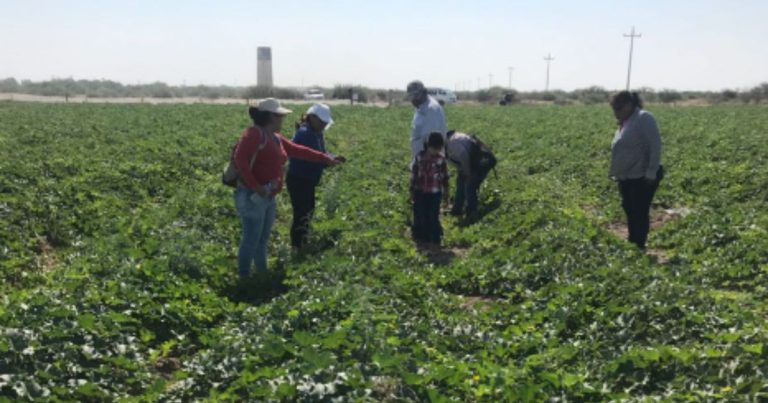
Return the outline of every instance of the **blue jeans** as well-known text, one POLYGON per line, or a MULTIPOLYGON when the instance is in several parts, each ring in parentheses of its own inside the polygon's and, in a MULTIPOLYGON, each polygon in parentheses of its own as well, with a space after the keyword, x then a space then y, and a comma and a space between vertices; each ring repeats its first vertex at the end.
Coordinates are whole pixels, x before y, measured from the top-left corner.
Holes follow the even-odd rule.
POLYGON ((413 209, 413 220, 412 233, 413 237, 416 241, 440 244, 442 236, 442 230, 439 219, 440 211, 441 193, 425 193, 417 191, 414 192, 413 209))
POLYGON ((457 174, 456 187, 452 211, 453 214, 461 214, 464 207, 465 199, 466 197, 466 213, 471 214, 478 210, 478 195, 480 187, 490 171, 491 168, 484 169, 482 168, 465 179, 461 174, 457 174))
POLYGON ((276 218, 276 205, 274 197, 262 197, 258 195, 251 197, 255 192, 238 186, 234 193, 235 206, 241 221, 241 237, 238 254, 238 271, 241 278, 249 275, 252 262, 254 263, 258 272, 265 272, 267 268, 267 245, 271 229, 276 218))

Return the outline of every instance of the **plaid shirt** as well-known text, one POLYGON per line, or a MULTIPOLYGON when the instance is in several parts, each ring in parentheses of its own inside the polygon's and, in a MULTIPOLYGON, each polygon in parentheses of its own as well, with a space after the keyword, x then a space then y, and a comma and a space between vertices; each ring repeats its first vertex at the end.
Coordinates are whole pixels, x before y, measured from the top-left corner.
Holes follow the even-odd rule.
POLYGON ((438 193, 440 192, 447 193, 449 180, 446 159, 442 153, 431 155, 427 151, 423 151, 418 154, 412 167, 410 190, 412 196, 417 191, 425 193, 438 193))

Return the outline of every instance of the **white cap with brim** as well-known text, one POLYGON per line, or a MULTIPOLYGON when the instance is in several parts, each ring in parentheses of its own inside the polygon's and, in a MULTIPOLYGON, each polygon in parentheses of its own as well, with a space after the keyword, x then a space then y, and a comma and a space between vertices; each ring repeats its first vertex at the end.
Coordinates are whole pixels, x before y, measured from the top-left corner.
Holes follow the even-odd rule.
POLYGON ((331 117, 330 107, 324 104, 320 103, 315 103, 307 110, 306 115, 314 115, 326 124, 326 129, 329 128, 333 121, 331 117))
POLYGON ((284 115, 292 113, 292 111, 288 109, 284 108, 280 105, 279 101, 274 98, 267 98, 260 101, 256 106, 259 111, 263 111, 272 113, 280 115, 284 115))

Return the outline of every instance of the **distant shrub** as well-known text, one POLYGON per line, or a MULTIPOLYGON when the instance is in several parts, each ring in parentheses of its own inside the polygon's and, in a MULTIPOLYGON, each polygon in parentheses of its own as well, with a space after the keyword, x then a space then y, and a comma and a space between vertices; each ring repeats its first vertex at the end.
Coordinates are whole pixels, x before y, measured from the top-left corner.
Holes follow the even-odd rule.
POLYGON ((374 101, 381 102, 388 102, 389 100, 390 95, 391 91, 383 90, 376 90, 374 95, 375 97, 374 101))
POLYGON ((352 94, 357 94, 357 102, 367 103, 369 99, 371 90, 365 87, 340 84, 336 84, 333 89, 332 96, 333 99, 349 99, 354 95, 352 94))
POLYGON ((578 89, 573 91, 569 94, 569 98, 586 104, 600 104, 607 103, 610 99, 610 93, 605 89, 601 87, 597 86, 592 86, 582 89, 578 89))
POLYGON ((715 92, 711 93, 706 97, 709 102, 716 103, 724 103, 737 101, 739 96, 738 92, 734 90, 727 89, 720 92, 715 92))
POLYGON ((557 98, 555 94, 550 92, 546 92, 541 95, 541 100, 548 101, 555 101, 557 98))
POLYGON ((742 93, 740 98, 743 102, 748 103, 759 103, 764 101, 768 101, 768 83, 763 83, 743 93, 742 93))
POLYGON ((160 82, 154 82, 156 83, 149 84, 146 89, 150 97, 159 98, 170 98, 174 97, 174 93, 171 87, 164 83, 160 82))
POLYGON ((660 102, 667 103, 673 103, 678 101, 682 99, 682 95, 678 92, 673 90, 665 89, 658 92, 658 98, 660 102))
POLYGON ((7 93, 18 92, 18 91, 20 87, 19 83, 13 78, 8 78, 0 80, 0 92, 7 93))

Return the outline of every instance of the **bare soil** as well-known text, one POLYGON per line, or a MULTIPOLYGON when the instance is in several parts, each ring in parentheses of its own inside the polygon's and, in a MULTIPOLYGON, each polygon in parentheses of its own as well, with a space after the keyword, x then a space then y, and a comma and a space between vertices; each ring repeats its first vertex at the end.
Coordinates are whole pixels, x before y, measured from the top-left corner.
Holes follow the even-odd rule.
MULTIPOLYGON (((685 209, 673 209, 655 208, 651 210, 650 227, 651 231, 657 230, 670 222, 680 218, 688 214, 689 210, 685 209)), ((625 240, 628 238, 628 230, 625 221, 617 221, 606 224, 606 229, 620 239, 625 240)), ((669 262, 669 257, 664 250, 651 248, 647 248, 646 253, 660 264, 665 264, 669 262)), ((584 210, 591 211, 588 207, 584 210)))
POLYGON ((473 296, 461 295, 462 300, 461 307, 468 310, 474 309, 481 312, 486 312, 490 310, 490 306, 500 301, 502 299, 495 297, 477 296, 473 296))
POLYGON ((35 246, 35 251, 37 254, 35 261, 36 267, 45 272, 53 270, 58 263, 58 261, 53 247, 49 241, 44 238, 39 238, 35 246))
POLYGON ((438 249, 431 249, 420 246, 417 246, 419 252, 425 256, 433 264, 441 266, 448 265, 455 258, 464 258, 469 254, 469 249, 454 246, 452 247, 442 247, 438 249))

